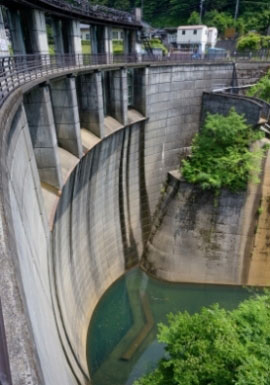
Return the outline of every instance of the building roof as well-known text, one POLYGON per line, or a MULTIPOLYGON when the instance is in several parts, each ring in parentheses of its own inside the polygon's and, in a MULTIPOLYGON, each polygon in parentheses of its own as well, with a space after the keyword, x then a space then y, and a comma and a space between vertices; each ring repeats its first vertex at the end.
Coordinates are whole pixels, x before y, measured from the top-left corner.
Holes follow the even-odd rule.
POLYGON ((178 29, 182 29, 186 30, 191 29, 200 29, 207 28, 207 26, 205 25, 189 25, 185 26, 179 26, 178 29))

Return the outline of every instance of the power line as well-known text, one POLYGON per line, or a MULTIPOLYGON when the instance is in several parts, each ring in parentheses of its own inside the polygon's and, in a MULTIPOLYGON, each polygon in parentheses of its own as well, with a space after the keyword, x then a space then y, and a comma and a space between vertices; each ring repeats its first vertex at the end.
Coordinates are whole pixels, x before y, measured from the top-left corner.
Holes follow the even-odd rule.
POLYGON ((203 8, 203 6, 204 0, 200 0, 200 24, 202 22, 203 8))
POLYGON ((234 19, 237 20, 238 15, 239 11, 239 6, 240 0, 236 0, 236 4, 235 13, 234 19))

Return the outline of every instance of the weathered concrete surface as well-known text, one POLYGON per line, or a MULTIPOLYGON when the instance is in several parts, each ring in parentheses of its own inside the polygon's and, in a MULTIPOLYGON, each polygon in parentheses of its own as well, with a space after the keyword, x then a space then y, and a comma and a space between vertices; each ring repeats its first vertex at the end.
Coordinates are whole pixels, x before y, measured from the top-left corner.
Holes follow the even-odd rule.
POLYGON ((204 121, 207 113, 215 114, 228 115, 229 111, 234 108, 238 114, 244 115, 246 120, 248 124, 254 126, 258 124, 260 120, 262 111, 262 105, 258 102, 242 96, 238 96, 222 94, 210 93, 203 93, 202 106, 201 119, 202 125, 204 121))
POLYGON ((269 174, 270 166, 270 155, 268 151, 262 177, 262 192, 261 201, 259 206, 260 210, 256 213, 258 218, 257 222, 255 238, 254 247, 249 264, 248 277, 247 284, 255 286, 270 286, 270 172, 269 174))
POLYGON ((79 110, 81 125, 81 127, 87 129, 100 138, 103 138, 105 134, 104 129, 104 119, 103 98, 102 93, 101 72, 95 72, 89 74, 78 76, 78 88, 79 110))
POLYGON ((14 55, 24 55, 26 54, 26 50, 24 41, 23 36, 21 21, 20 13, 18 10, 8 9, 7 14, 10 31, 14 55))
POLYGON ((269 64, 265 62, 245 62, 247 63, 241 62, 243 63, 236 63, 235 65, 237 77, 237 82, 239 86, 241 86, 253 84, 257 82, 262 76, 264 76, 269 69, 269 64))
POLYGON ((67 384, 74 384, 74 378, 63 355, 54 319, 52 299, 50 292, 50 279, 48 271, 51 250, 50 236, 40 188, 40 181, 24 109, 19 107, 11 126, 6 123, 5 128, 2 132, 1 155, 1 201, 1 231, 1 261, 0 280, 1 292, 7 336, 13 383, 14 385, 67 384))
POLYGON ((123 125, 127 125, 128 119, 127 115, 128 109, 128 96, 127 73, 127 69, 119 69, 121 70, 111 71, 110 76, 110 103, 109 114, 117 120, 123 125))
POLYGON ((49 54, 49 47, 46 27, 45 12, 35 9, 29 9, 26 13, 24 10, 24 20, 27 24, 27 35, 25 38, 26 44, 28 48, 28 53, 41 54, 49 54))
MULTIPOLYGON (((149 85, 143 89, 145 96, 141 105, 141 111, 148 111, 149 122, 144 122, 119 130, 96 145, 81 161, 72 174, 64 189, 56 212, 53 243, 54 247, 55 289, 58 297, 61 320, 59 328, 63 328, 65 350, 77 358, 82 370, 87 373, 85 350, 86 336, 90 317, 99 298, 113 281, 123 274, 126 268, 138 262, 142 253, 143 245, 147 238, 155 208, 159 200, 161 187, 172 164, 177 165, 179 161, 178 155, 184 153, 199 125, 202 92, 205 88, 211 90, 216 81, 229 86, 232 74, 232 65, 222 66, 193 66, 191 75, 189 66, 160 67, 148 68, 140 72, 142 82, 149 85), (205 76, 209 81, 202 81, 205 76)), ((85 106, 89 109, 93 105, 90 98, 85 100, 85 106)), ((82 95, 86 98, 90 85, 86 78, 87 92, 82 95)))
MULTIPOLYGON (((53 240, 54 249, 52 255, 45 220, 44 209, 37 182, 39 176, 36 169, 25 155, 29 146, 22 141, 17 146, 19 151, 12 151, 4 133, 1 145, 1 211, 4 206, 3 224, 8 235, 9 243, 4 239, 5 251, 0 250, 1 260, 1 287, 9 287, 6 298, 17 298, 3 303, 14 379, 14 385, 42 384, 42 375, 46 385, 70 385, 87 383, 86 346, 86 331, 95 305, 110 284, 130 266, 138 262, 149 233, 153 215, 160 196, 161 188, 169 169, 177 167, 180 157, 185 154, 194 133, 198 130, 202 91, 211 91, 219 85, 230 86, 233 64, 215 65, 198 65, 155 66, 140 70, 143 97, 140 103, 141 109, 133 106, 150 120, 120 130, 94 146, 77 166, 65 186, 57 211, 53 240), (27 328, 26 319, 21 300, 26 296, 31 328, 27 328), (22 279, 25 296, 20 297, 14 271, 22 279), (17 261, 16 270, 10 266, 12 260, 17 261), (41 364, 40 376, 38 370, 38 359, 41 364), (35 338, 28 337, 32 331, 35 338), (19 319, 14 321, 16 313, 19 319)), ((8 132, 7 124, 1 122, 2 132, 8 132)), ((93 92, 93 99, 87 99, 92 104, 98 96, 93 92)), ((136 114, 132 110, 128 117, 132 120, 136 114)))
POLYGON ((234 194, 223 189, 219 198, 215 198, 214 193, 209 191, 203 191, 197 186, 191 185, 182 180, 180 176, 175 173, 170 173, 168 179, 168 185, 164 194, 159 203, 150 236, 143 256, 142 265, 145 269, 158 277, 171 281, 184 282, 193 282, 227 284, 246 284, 246 265, 249 258, 254 236, 255 222, 255 215, 260 197, 260 187, 249 187, 248 192, 234 194))
POLYGON ((30 93, 25 96, 25 106, 31 137, 41 181, 49 184, 59 189, 61 189, 63 183, 58 152, 58 147, 52 106, 49 87, 45 85, 46 86, 35 87, 30 93))
POLYGON ((58 141, 59 145, 79 158, 81 158, 83 153, 80 132, 80 123, 78 106, 75 77, 68 77, 51 83, 51 96, 58 141))

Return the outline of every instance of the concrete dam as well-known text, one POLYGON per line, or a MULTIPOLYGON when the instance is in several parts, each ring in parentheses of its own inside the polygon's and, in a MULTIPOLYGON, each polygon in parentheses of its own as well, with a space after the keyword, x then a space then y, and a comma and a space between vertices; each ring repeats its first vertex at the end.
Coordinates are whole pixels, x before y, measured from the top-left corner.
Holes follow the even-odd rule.
MULTIPOLYGON (((269 106, 261 101, 241 96, 212 92, 235 85, 242 86, 255 83, 269 69, 269 62, 203 62, 184 63, 133 62, 125 60, 113 63, 106 50, 109 46, 107 37, 101 48, 106 53, 98 63, 90 62, 82 55, 64 56, 61 65, 51 57, 39 56, 39 69, 23 75, 22 69, 30 65, 23 60, 19 71, 15 71, 18 62, 5 67, 13 70, 12 84, 8 75, 1 84, 3 97, 0 113, 1 135, 1 191, 0 195, 1 221, 1 263, 0 284, 4 323, 13 385, 60 385, 91 384, 86 355, 86 345, 88 326, 97 303, 108 288, 131 267, 141 264, 146 271, 166 280, 235 284, 257 283, 261 271, 265 271, 264 284, 268 277, 264 246, 256 242, 258 261, 249 258, 254 241, 254 225, 252 220, 263 191, 268 196, 268 180, 265 172, 262 184, 238 198, 224 194, 220 211, 216 216, 224 226, 213 232, 217 244, 222 245, 222 230, 226 236, 226 247, 220 247, 217 254, 207 257, 207 249, 198 266, 198 255, 193 259, 182 259, 181 253, 169 249, 170 245, 178 247, 173 231, 184 223, 190 213, 172 220, 177 198, 181 205, 191 186, 183 186, 176 173, 182 158, 187 157, 193 136, 198 130, 205 111, 224 113, 232 106, 245 115, 250 124, 257 124, 268 115, 269 106)), ((128 31, 127 48, 132 45, 132 25, 122 15, 121 22, 128 31)), ((198 215, 199 219, 211 217, 211 209, 206 205, 198 215)), ((258 229, 266 229, 268 219, 263 214, 259 220, 258 229)), ((188 229, 193 231, 198 223, 191 218, 188 229)), ((70 39, 77 40, 76 33, 68 35, 70 39)), ((203 196, 200 201, 207 201, 209 197, 203 196)), ((206 224, 202 220, 199 229, 206 224)), ((266 159, 265 170, 270 162, 266 159)))

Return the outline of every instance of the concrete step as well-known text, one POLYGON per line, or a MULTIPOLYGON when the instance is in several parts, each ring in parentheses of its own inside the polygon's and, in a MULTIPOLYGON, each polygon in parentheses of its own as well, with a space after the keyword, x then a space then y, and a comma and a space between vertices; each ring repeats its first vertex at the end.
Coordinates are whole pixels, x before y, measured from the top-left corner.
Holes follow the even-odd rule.
POLYGON ((104 120, 104 123, 106 136, 111 134, 116 131, 124 127, 121 123, 112 117, 110 116, 106 116, 104 120))
POLYGON ((83 149, 84 154, 85 153, 87 152, 99 142, 102 140, 90 131, 84 128, 81 128, 81 137, 83 149))
POLYGON ((60 164, 62 173, 63 182, 65 183, 73 169, 75 168, 79 161, 79 158, 78 158, 66 150, 60 147, 58 147, 58 151, 60 160, 60 164))

